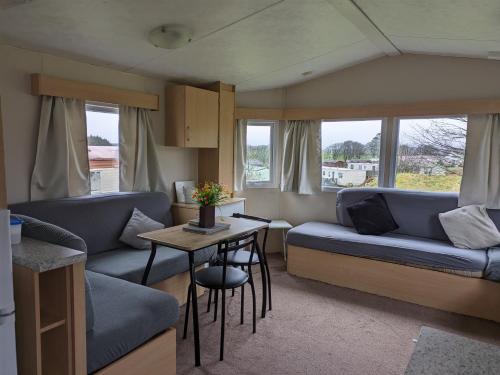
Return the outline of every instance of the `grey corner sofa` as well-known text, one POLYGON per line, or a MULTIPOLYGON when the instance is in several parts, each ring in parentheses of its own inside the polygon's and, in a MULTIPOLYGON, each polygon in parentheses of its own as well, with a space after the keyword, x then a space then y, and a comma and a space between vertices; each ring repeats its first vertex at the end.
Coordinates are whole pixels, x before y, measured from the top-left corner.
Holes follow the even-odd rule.
MULTIPOLYGON (((293 228, 287 233, 287 244, 289 248, 288 269, 290 273, 305 277, 438 308, 500 321, 500 304, 496 296, 500 291, 500 283, 491 281, 500 281, 500 247, 481 250, 467 250, 454 247, 447 237, 439 221, 438 214, 458 208, 458 193, 434 193, 381 188, 347 188, 337 192, 336 211, 337 222, 308 222, 293 228), (361 235, 355 232, 346 207, 375 193, 382 193, 399 227, 396 231, 379 236, 361 235)), ((489 210, 489 215, 500 229, 500 210, 489 210)))
MULTIPOLYGON (((86 274, 87 346, 87 372, 92 373, 103 368, 132 351, 147 341, 175 324, 179 315, 179 305, 175 297, 155 289, 140 285, 150 251, 133 249, 121 243, 118 239, 134 208, 137 208, 153 219, 162 223, 167 227, 172 225, 169 197, 163 193, 116 193, 107 195, 79 197, 14 204, 9 207, 12 213, 35 218, 22 234, 43 240, 56 243, 87 252, 86 274)), ((189 270, 187 253, 159 246, 148 280, 149 286, 189 270)), ((213 256, 215 249, 211 248, 198 252, 194 262, 199 265, 205 263, 213 256)))

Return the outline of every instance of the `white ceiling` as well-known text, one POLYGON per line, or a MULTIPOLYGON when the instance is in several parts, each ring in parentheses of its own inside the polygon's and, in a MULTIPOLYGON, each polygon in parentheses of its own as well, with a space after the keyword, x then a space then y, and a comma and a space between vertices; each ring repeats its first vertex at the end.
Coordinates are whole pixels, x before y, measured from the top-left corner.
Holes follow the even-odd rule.
POLYGON ((236 84, 238 90, 251 90, 286 86, 387 54, 397 54, 401 52, 425 53, 486 58, 488 51, 500 51, 500 0, 141 0, 92 0, 80 1, 58 0, 0 0, 0 34, 8 43, 111 67, 125 71, 158 76, 177 81, 200 83, 218 80, 236 84), (185 24, 193 30, 193 43, 176 50, 164 50, 156 48, 147 41, 148 32, 154 27, 167 23, 185 24), (312 75, 302 76, 306 71, 312 71, 312 75))

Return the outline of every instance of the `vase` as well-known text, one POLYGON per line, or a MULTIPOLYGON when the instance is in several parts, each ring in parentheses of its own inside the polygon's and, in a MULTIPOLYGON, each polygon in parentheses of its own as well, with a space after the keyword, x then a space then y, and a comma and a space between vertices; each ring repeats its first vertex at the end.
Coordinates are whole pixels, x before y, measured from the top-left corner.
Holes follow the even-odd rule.
POLYGON ((199 227, 206 228, 210 228, 214 226, 215 224, 215 206, 200 206, 199 209, 199 227))

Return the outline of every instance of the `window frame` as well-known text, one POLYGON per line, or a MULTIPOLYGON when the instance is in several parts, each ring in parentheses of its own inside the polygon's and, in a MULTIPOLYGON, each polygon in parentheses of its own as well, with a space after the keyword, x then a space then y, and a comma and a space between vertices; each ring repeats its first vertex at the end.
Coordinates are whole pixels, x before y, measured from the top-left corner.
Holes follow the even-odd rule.
MULTIPOLYGON (((387 147, 386 141, 388 137, 387 136, 387 129, 388 119, 381 117, 374 118, 349 118, 345 119, 341 118, 329 119, 321 119, 321 125, 322 127, 324 122, 348 122, 350 121, 355 122, 368 121, 381 121, 380 133, 381 133, 380 139, 379 162, 379 170, 377 183, 377 187, 382 187, 384 182, 385 174, 385 155, 387 147)), ((321 192, 328 193, 336 193, 341 190, 347 187, 334 186, 324 186, 321 180, 321 192)), ((321 170, 322 166, 323 160, 321 155, 321 170)), ((321 146, 323 145, 321 139, 321 146)), ((361 188, 367 188, 365 187, 358 187, 361 188)), ((322 146, 321 148, 321 152, 322 154, 322 146)), ((321 175, 322 178, 322 172, 321 175)))
POLYGON ((249 182, 246 178, 246 170, 245 173, 245 189, 266 188, 278 188, 278 160, 279 138, 279 121, 274 120, 254 119, 250 120, 247 120, 246 129, 247 139, 245 143, 245 151, 247 162, 248 164, 248 154, 247 150, 248 134, 247 135, 248 126, 270 126, 270 139, 269 144, 271 149, 270 152, 270 177, 269 181, 261 181, 249 182))
MULTIPOLYGON (((391 137, 392 138, 391 143, 392 148, 391 150, 390 159, 389 176, 387 184, 384 186, 394 189, 398 189, 396 186, 397 166, 400 136, 400 120, 407 120, 416 119, 414 120, 425 119, 434 120, 454 118, 463 117, 467 120, 469 115, 465 114, 457 114, 455 115, 438 115, 416 116, 403 116, 393 117, 389 119, 393 122, 393 127, 391 137)), ((423 192, 432 192, 427 190, 417 190, 423 192)), ((411 191, 416 189, 401 189, 411 191)), ((451 191, 445 191, 448 192, 453 192, 451 191)))

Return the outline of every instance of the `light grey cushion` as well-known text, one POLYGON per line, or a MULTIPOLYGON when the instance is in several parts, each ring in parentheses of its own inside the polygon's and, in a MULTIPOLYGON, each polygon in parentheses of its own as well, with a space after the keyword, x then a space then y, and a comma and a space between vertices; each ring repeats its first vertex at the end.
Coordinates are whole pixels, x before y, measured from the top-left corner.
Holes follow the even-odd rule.
POLYGON ((196 202, 193 198, 192 196, 196 189, 195 187, 191 186, 185 187, 187 186, 183 186, 183 191, 185 198, 185 203, 190 204, 195 204, 196 202))
POLYGON ((500 281, 500 247, 493 247, 488 250, 488 264, 485 271, 484 276, 486 278, 493 281, 500 281))
POLYGON ((458 248, 467 249, 483 249, 500 244, 500 233, 494 223, 489 216, 484 206, 472 205, 458 208, 448 212, 439 214, 439 218, 442 225, 451 242, 458 248))
POLYGON ((418 237, 391 233, 380 236, 364 235, 358 234, 354 228, 329 223, 315 222, 309 222, 291 229, 287 236, 287 243, 297 246, 362 257, 416 266, 465 271, 484 271, 487 264, 487 257, 485 250, 470 251, 459 249, 444 241, 439 241, 418 237))
MULTIPOLYGON (((131 248, 124 248, 89 256, 85 267, 89 270, 136 283, 141 283, 146 265, 150 255, 150 250, 138 250, 131 248)), ((161 246, 157 246, 157 252, 148 279, 148 286, 169 278, 175 275, 189 270, 189 264, 187 252, 161 246)), ((212 259, 216 251, 216 247, 212 247, 202 250, 196 251, 194 256, 196 265, 200 265, 212 259)))
POLYGON ((94 329, 87 333, 87 373, 92 373, 104 367, 125 355, 175 324, 179 317, 179 307, 176 298, 164 292, 93 272, 87 271, 95 305, 95 318, 94 329))
POLYGON ((134 208, 133 212, 122 233, 119 239, 120 241, 137 249, 146 249, 151 247, 150 241, 144 240, 137 237, 138 234, 144 233, 165 228, 163 224, 156 221, 150 218, 144 214, 136 208, 134 208))

